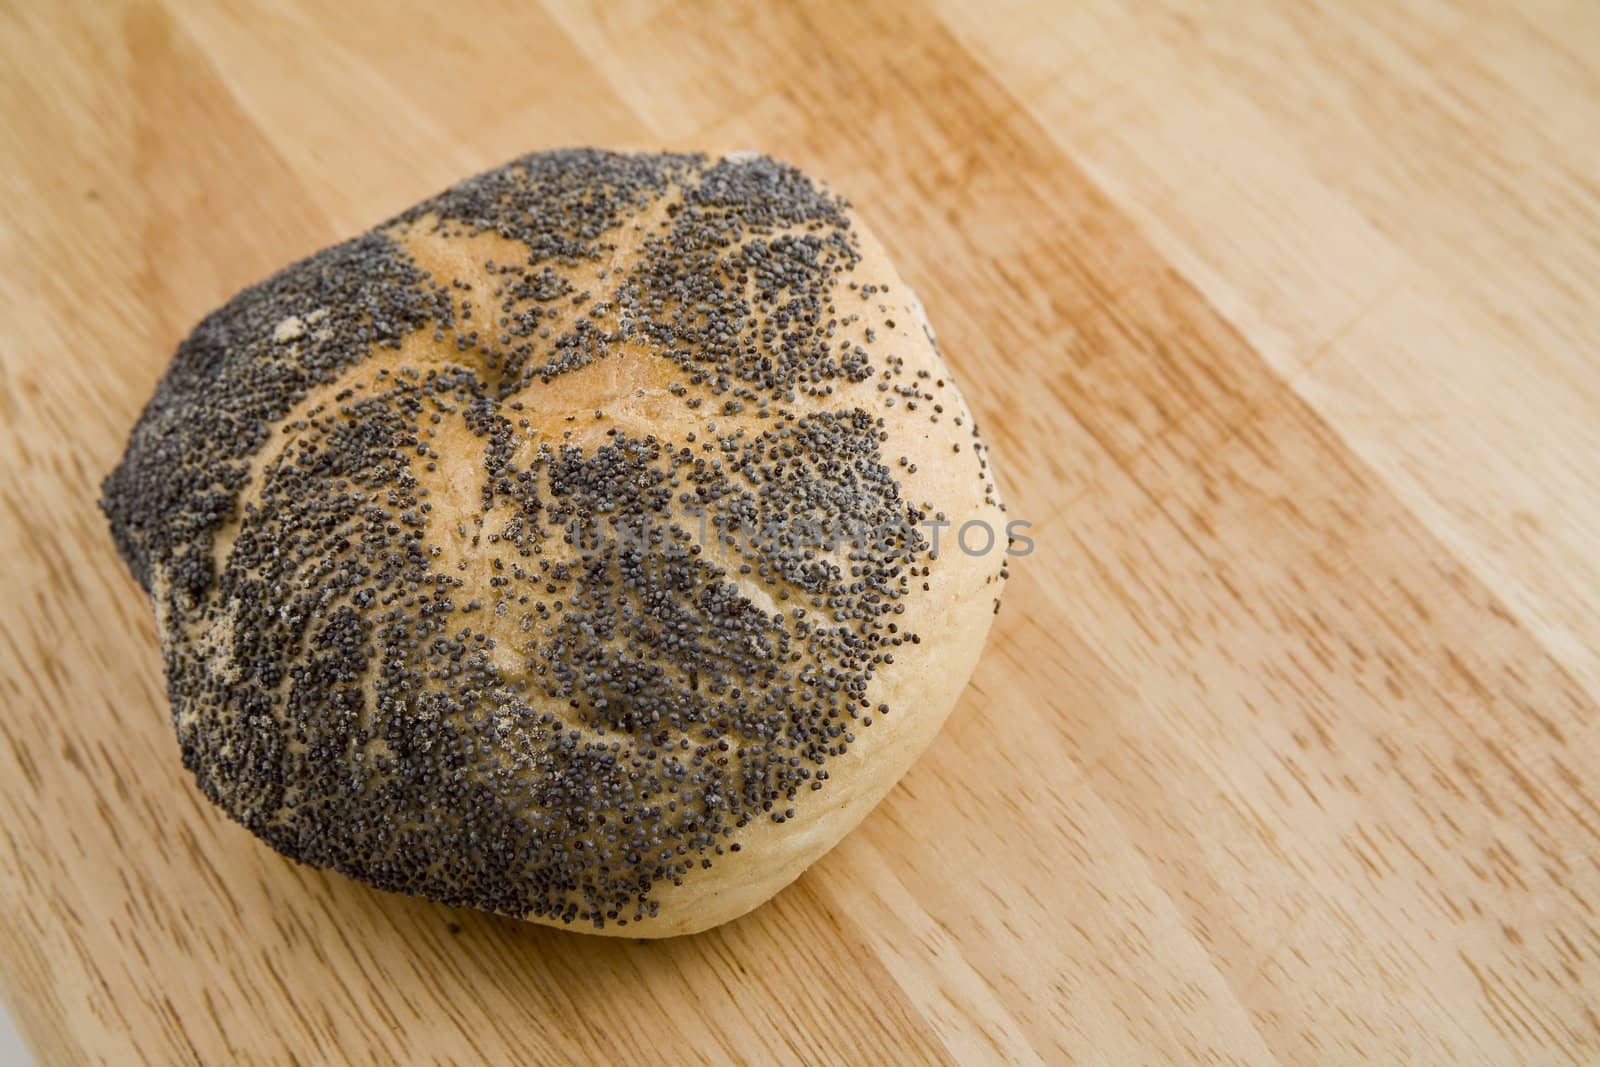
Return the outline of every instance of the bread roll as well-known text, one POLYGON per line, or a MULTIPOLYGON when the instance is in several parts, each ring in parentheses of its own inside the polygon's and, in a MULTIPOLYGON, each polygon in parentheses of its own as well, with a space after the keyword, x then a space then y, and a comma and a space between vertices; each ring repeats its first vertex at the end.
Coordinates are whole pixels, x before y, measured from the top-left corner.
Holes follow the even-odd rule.
POLYGON ((611 935, 656 937, 699 931, 741 915, 781 890, 861 820, 932 740, 971 673, 997 605, 1007 546, 1001 506, 974 426, 916 299, 848 205, 794 168, 757 155, 625 154, 587 150, 535 153, 458 185, 366 234, 313 255, 235 297, 184 340, 102 490, 117 547, 154 603, 183 760, 205 795, 278 852, 391 891, 611 935))

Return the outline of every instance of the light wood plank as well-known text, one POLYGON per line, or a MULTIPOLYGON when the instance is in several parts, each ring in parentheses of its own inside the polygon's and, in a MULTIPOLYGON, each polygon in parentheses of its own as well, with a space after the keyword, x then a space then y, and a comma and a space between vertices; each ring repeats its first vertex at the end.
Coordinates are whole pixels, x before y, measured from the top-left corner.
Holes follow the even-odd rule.
POLYGON ((1095 181, 1387 483, 1596 696, 1600 687, 1600 496, 1600 395, 1595 388, 1593 325, 1600 313, 1592 278, 1600 273, 1600 44, 1590 6, 1548 13, 1483 4, 1354 5, 1316 15, 1293 5, 1227 7, 1201 13, 1188 4, 1012 6, 999 18, 986 8, 950 2, 940 12, 1095 181))
POLYGON ((0 11, 0 252, 0 420, 10 452, 0 488, 0 576, 14 603, 0 618, 0 877, 0 988, 41 1059, 927 1062, 1587 1062, 1600 1056, 1600 785, 1600 555, 1600 376, 1589 350, 1600 225, 1594 190, 1597 55, 1592 6, 1447 4, 1342 8, 1073 5, 568 5, 215 5, 129 1, 0 11), (174 343, 201 313, 286 261, 375 222, 457 177, 533 147, 580 143, 766 148, 826 175, 859 203, 927 304, 1038 550, 1019 562, 988 653, 944 736, 863 828, 767 908, 710 934, 658 945, 601 941, 383 895, 282 861, 202 802, 176 761, 147 608, 113 554, 93 496, 174 343))

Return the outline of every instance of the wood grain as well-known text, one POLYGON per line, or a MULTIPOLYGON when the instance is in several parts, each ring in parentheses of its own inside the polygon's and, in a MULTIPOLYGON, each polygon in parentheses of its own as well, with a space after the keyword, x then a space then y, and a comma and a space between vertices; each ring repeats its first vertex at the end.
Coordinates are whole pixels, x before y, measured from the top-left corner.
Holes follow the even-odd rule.
POLYGON ((5 469, 0 481, 0 699, 0 985, 41 1061, 260 1061, 1595 1062, 1600 1051, 1600 375, 1593 330, 1600 317, 1600 9, 1582 2, 1365 4, 1042 3, 477 5, 90 3, 32 4, 0 3, 0 281, 5 469), (611 943, 389 896, 282 861, 201 801, 176 760, 148 607, 117 561, 93 501, 178 337, 236 289, 471 172, 532 148, 576 143, 764 148, 825 175, 859 204, 921 294, 992 443, 1016 514, 1033 522, 1037 551, 1019 562, 989 650, 949 729, 866 825, 775 902, 727 928, 662 944, 611 943))

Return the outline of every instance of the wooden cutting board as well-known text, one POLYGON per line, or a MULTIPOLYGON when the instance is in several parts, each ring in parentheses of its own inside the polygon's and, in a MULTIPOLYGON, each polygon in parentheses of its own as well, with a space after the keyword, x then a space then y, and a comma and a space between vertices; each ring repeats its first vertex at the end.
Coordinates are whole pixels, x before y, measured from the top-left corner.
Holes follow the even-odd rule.
POLYGON ((0 979, 21 1030, 43 1060, 572 1061, 1596 1062, 1600 1055, 1600 6, 1577 0, 1409 4, 951 3, 363 5, 292 0, 255 12, 233 3, 23 2, 0 4, 0 340, 3 344, 0 666, 0 979), (923 298, 994 447, 1015 515, 1035 524, 983 663, 942 738, 864 827, 771 904, 722 930, 666 944, 599 940, 388 896, 281 860, 200 800, 176 758, 148 608, 112 551, 95 493, 175 343, 200 316, 247 283, 475 171, 536 147, 584 145, 761 147, 826 176, 861 206, 923 298))

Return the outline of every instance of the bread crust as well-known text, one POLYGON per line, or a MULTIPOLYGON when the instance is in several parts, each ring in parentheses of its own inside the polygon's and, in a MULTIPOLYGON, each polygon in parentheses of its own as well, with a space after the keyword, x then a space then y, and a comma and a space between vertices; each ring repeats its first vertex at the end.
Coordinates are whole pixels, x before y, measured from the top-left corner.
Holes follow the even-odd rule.
POLYGON ((361 237, 313 256, 234 298, 184 341, 102 496, 120 550, 156 605, 176 728, 186 763, 210 799, 283 854, 393 890, 537 921, 638 938, 693 933, 739 916, 774 895, 858 824, 926 748, 950 712, 978 657, 1005 577, 1005 519, 979 437, 919 303, 850 206, 797 170, 758 155, 632 155, 585 150, 534 154, 461 184, 361 237))

